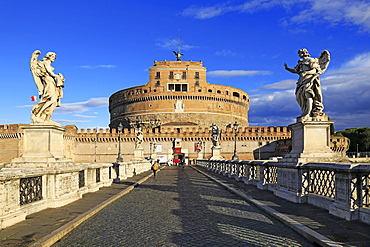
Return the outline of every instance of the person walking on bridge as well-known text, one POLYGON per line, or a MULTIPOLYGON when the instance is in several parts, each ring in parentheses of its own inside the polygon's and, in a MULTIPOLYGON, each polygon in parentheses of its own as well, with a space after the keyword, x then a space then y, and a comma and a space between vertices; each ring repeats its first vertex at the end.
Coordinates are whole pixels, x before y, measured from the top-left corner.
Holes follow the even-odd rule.
POLYGON ((151 169, 153 172, 154 179, 156 176, 156 172, 159 170, 159 166, 157 161, 154 161, 153 165, 152 165, 151 169))

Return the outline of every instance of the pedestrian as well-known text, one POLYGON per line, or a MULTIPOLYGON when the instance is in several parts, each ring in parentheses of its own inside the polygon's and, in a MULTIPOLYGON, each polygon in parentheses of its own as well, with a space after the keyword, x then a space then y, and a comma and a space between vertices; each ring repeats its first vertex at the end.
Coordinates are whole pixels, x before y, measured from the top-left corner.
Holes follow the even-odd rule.
POLYGON ((156 176, 156 172, 159 170, 159 166, 157 161, 154 161, 153 165, 152 165, 151 169, 153 172, 154 179, 156 176))

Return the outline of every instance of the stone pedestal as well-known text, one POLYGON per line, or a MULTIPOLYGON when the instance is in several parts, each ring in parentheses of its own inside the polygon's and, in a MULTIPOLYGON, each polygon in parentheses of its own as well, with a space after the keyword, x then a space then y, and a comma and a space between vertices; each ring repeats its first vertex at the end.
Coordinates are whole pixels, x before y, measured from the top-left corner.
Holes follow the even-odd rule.
POLYGON ((133 161, 136 160, 144 160, 144 149, 142 148, 138 149, 135 149, 134 152, 134 158, 132 159, 133 161))
POLYGON ((221 155, 221 147, 217 146, 218 147, 212 147, 212 155, 210 159, 211 160, 224 160, 224 159, 221 155))
POLYGON ((63 137, 64 133, 64 129, 58 126, 52 125, 30 125, 21 127, 24 129, 23 144, 23 151, 20 157, 12 160, 12 163, 23 162, 49 162, 68 161, 63 153, 64 147, 63 137))
POLYGON ((339 161, 344 158, 342 158, 338 152, 338 154, 334 152, 330 149, 330 126, 334 121, 301 121, 303 122, 298 122, 289 126, 292 132, 292 149, 290 153, 284 156, 281 162, 292 163, 298 162, 302 163, 313 162, 334 162, 339 161))

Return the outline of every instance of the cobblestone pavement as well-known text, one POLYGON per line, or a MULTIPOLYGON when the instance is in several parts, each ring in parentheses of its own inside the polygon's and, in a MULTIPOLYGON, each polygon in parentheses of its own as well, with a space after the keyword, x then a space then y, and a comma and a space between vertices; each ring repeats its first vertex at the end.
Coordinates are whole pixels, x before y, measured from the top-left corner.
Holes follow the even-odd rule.
POLYGON ((119 199, 82 224, 52 246, 187 246, 315 246, 307 240, 280 222, 267 215, 254 206, 240 199, 203 175, 189 167, 184 168, 173 166, 161 170, 156 178, 152 177, 139 186, 135 190, 119 199))

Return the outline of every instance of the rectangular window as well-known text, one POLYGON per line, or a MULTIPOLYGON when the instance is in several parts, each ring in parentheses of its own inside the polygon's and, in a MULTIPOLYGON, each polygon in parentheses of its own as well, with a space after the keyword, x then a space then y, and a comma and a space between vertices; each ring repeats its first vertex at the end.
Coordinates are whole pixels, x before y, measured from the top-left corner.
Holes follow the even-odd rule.
POLYGON ((160 72, 156 72, 156 76, 155 79, 160 79, 160 72))
POLYGON ((168 85, 168 91, 183 92, 187 92, 188 90, 188 84, 174 83, 170 83, 166 85, 168 85))
POLYGON ((195 72, 195 79, 199 79, 199 72, 195 72))
POLYGON ((174 72, 172 70, 169 75, 169 79, 174 79, 174 72))
POLYGON ((186 72, 183 72, 182 75, 182 79, 186 79, 186 72))

